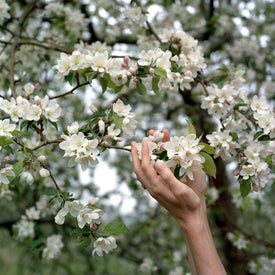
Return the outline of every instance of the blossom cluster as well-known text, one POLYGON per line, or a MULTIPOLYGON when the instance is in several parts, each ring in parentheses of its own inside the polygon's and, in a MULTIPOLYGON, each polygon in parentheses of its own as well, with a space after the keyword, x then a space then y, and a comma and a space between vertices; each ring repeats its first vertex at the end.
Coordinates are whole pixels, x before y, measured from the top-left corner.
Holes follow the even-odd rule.
POLYGON ((98 143, 98 139, 88 140, 83 133, 84 132, 79 132, 79 126, 77 122, 74 122, 72 125, 67 127, 68 132, 69 136, 64 134, 61 137, 65 140, 59 144, 60 148, 65 151, 64 157, 69 157, 70 159, 68 165, 70 167, 80 164, 83 171, 84 171, 88 168, 88 164, 97 164, 98 160, 96 156, 99 154, 99 150, 97 148, 98 143))
MULTIPOLYGON (((203 149, 204 145, 199 145, 199 139, 196 138, 195 134, 189 134, 186 136, 176 137, 178 136, 172 137, 170 141, 162 142, 163 134, 157 131, 151 136, 143 138, 147 143, 149 148, 149 154, 151 158, 151 163, 154 165, 157 160, 160 160, 164 162, 166 166, 170 168, 178 178, 183 178, 183 181, 187 177, 193 181, 193 171, 200 170, 204 167, 201 164, 205 162, 205 158, 198 153, 203 149)), ((142 155, 141 148, 141 144, 138 142, 137 147, 140 158, 142 155)))
POLYGON ((44 258, 48 260, 56 258, 59 254, 64 245, 61 239, 62 239, 62 236, 60 235, 52 235, 48 237, 46 241, 46 246, 43 250, 43 254, 42 252, 43 258, 44 258))
POLYGON ((238 248, 239 250, 244 249, 246 248, 249 243, 249 241, 245 240, 244 236, 242 235, 236 236, 238 235, 233 234, 232 232, 228 232, 227 234, 227 238, 232 242, 234 246, 238 248))
POLYGON ((129 86, 129 80, 132 80, 132 83, 142 81, 148 90, 152 90, 152 79, 156 76, 161 76, 161 81, 157 83, 159 90, 170 90, 176 92, 180 89, 191 89, 190 81, 191 83, 197 75, 197 73, 206 67, 201 49, 198 45, 198 41, 183 31, 179 31, 173 32, 166 30, 160 35, 164 42, 164 50, 157 48, 150 50, 142 50, 137 61, 132 60, 127 57, 119 59, 111 57, 107 48, 105 47, 95 52, 90 49, 94 49, 93 44, 85 47, 79 47, 70 55, 61 52, 60 58, 57 63, 53 68, 57 70, 57 76, 62 77, 67 75, 71 72, 75 72, 79 70, 89 69, 98 74, 94 77, 101 77, 103 73, 108 73, 114 85, 119 86, 126 84, 129 86))
POLYGON ((27 99, 22 97, 23 96, 18 96, 16 99, 12 98, 9 100, 0 98, 0 109, 9 115, 12 121, 18 122, 20 118, 24 120, 31 121, 37 121, 44 117, 45 118, 55 123, 61 115, 61 110, 60 106, 56 102, 50 101, 48 95, 41 99, 38 95, 34 97, 34 104, 27 99))
MULTIPOLYGON (((66 215, 69 214, 77 219, 78 227, 82 229, 86 224, 92 230, 96 230, 101 223, 101 219, 104 213, 101 209, 92 207, 89 205, 83 205, 79 200, 75 200, 71 201, 66 201, 63 208, 61 208, 55 217, 55 222, 60 225, 64 223, 66 215)), ((95 252, 98 256, 103 256, 103 252, 107 253, 117 247, 116 240, 112 235, 106 238, 102 237, 97 238, 94 242, 93 246, 94 248, 92 253, 94 256, 95 252)))
POLYGON ((45 10, 45 14, 46 16, 50 16, 65 17, 64 27, 68 32, 72 34, 79 35, 89 22, 89 19, 85 18, 85 15, 81 13, 78 9, 74 9, 68 6, 65 6, 59 3, 50 3, 46 6, 45 10))
POLYGON ((3 23, 5 19, 9 19, 10 18, 10 14, 8 12, 10 8, 8 4, 7 4, 5 0, 0 0, 0 24, 2 24, 3 23))

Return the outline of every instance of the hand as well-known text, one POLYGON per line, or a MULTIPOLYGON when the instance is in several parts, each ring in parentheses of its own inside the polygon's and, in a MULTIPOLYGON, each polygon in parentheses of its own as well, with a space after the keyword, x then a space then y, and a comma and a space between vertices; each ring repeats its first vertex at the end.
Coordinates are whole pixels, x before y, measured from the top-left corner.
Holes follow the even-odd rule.
MULTIPOLYGON (((194 172, 194 179, 192 182, 189 178, 185 183, 183 183, 176 179, 170 169, 166 167, 163 163, 157 162, 155 166, 156 170, 153 167, 150 162, 149 151, 146 141, 142 143, 142 158, 140 161, 135 145, 135 141, 132 144, 132 154, 134 169, 138 179, 145 187, 154 198, 170 212, 181 225, 186 225, 193 222, 196 219, 201 219, 201 208, 203 205, 201 200, 204 195, 202 187, 206 186, 205 179, 205 174, 201 171, 194 172), (190 187, 194 184, 194 189, 190 187)), ((163 141, 167 141, 170 139, 168 131, 164 130, 164 137, 163 141)), ((153 134, 152 129, 148 134, 153 134)))

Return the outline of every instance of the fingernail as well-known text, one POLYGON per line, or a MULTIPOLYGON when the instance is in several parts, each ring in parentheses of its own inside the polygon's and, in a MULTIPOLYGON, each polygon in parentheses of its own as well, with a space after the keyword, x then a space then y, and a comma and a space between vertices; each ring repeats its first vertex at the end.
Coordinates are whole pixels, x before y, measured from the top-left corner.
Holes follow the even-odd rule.
POLYGON ((163 170, 165 166, 163 163, 159 162, 157 162, 155 166, 156 168, 159 172, 163 170))

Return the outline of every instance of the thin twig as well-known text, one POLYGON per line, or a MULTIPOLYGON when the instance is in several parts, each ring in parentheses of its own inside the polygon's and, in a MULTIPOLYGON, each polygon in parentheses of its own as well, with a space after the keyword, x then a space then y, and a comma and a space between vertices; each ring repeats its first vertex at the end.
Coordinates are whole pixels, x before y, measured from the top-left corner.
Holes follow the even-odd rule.
POLYGON ((42 147, 47 146, 45 145, 60 143, 65 140, 63 139, 58 139, 49 141, 47 140, 45 141, 41 144, 31 149, 33 151, 34 151, 41 148, 42 147))
POLYGON ((131 152, 131 149, 119 146, 114 146, 102 144, 100 144, 98 145, 105 148, 114 149, 118 149, 127 151, 131 152))
POLYGON ((69 91, 59 95, 54 96, 49 98, 50 100, 58 98, 65 96, 69 94, 71 94, 77 89, 83 86, 90 84, 90 83, 88 80, 87 82, 80 84, 77 85, 69 91))
MULTIPOLYGON (((154 29, 151 24, 148 20, 144 21, 146 22, 147 26, 151 32, 160 43, 162 43, 161 39, 160 38, 154 29)), ((139 0, 134 0, 137 6, 140 7, 140 8, 142 12, 142 13, 146 13, 145 12, 139 0)))

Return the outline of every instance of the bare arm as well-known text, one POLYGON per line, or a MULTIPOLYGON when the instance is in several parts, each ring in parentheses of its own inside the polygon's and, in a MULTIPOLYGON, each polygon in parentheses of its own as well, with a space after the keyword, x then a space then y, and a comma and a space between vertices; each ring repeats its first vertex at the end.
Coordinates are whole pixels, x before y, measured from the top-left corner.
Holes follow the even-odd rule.
POLYGON ((204 200, 204 195, 206 186, 205 179, 205 175, 203 171, 198 171, 194 172, 194 181, 187 180, 184 184, 176 179, 170 169, 161 163, 156 163, 156 171, 152 166, 150 162, 149 151, 147 143, 143 141, 142 148, 142 158, 140 161, 134 142, 132 144, 132 154, 134 169, 138 179, 145 187, 151 195, 173 215, 181 227, 184 233, 188 248, 188 254, 193 274, 202 275, 209 274, 222 275, 226 274, 225 270, 221 262, 216 250, 208 224, 206 213, 206 208, 204 200))

